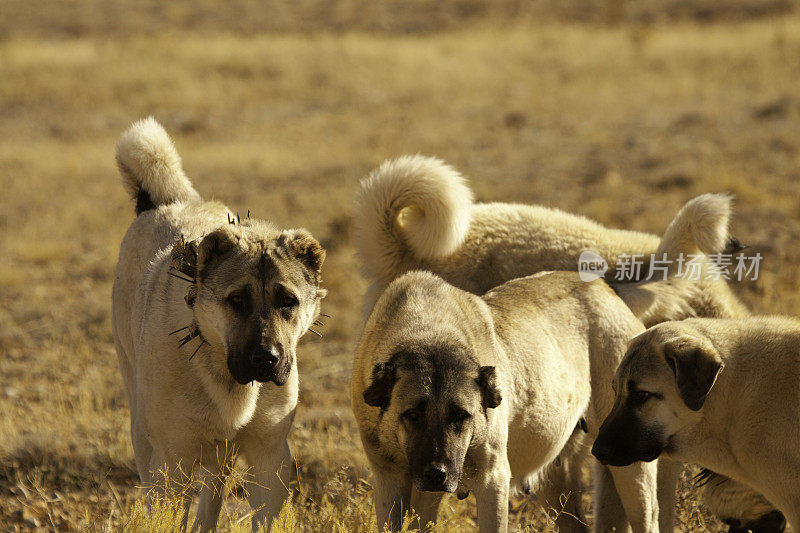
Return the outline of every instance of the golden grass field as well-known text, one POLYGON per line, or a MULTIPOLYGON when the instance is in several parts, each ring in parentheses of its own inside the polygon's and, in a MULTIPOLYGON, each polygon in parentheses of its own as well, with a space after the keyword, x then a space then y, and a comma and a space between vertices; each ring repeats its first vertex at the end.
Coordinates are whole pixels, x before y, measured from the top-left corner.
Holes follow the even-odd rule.
MULTIPOLYGON (((351 204, 359 178, 385 158, 416 152, 443 157, 467 175, 479 200, 539 203, 590 216, 608 225, 660 233, 683 202, 702 192, 727 191, 736 196, 735 236, 765 256, 758 281, 736 284, 737 293, 757 313, 800 314, 800 9, 790 1, 654 1, 645 7, 617 1, 479 2, 472 0, 421 1, 260 3, 239 0, 222 9, 212 2, 141 2, 132 12, 120 1, 80 0, 37 4, 22 0, 5 0, 0 8, 0 530, 172 530, 174 514, 167 503, 148 512, 142 505, 128 431, 129 417, 111 334, 111 289, 118 245, 134 213, 114 166, 115 139, 134 120, 152 114, 172 133, 188 174, 202 194, 286 227, 308 227, 328 250, 323 282, 330 291, 323 310, 332 315, 322 339, 306 338, 299 349, 300 403, 291 442, 299 468, 295 499, 281 518, 285 531, 373 531, 370 477, 349 405, 349 377, 365 288, 350 238, 351 204)), ((684 487, 679 510, 681 531, 721 530, 684 487)), ((445 499, 443 532, 473 528, 474 503, 445 499)), ((546 505, 535 501, 515 501, 511 523, 535 531, 545 526, 546 505)), ((223 531, 249 529, 247 508, 231 495, 220 522, 223 531)))

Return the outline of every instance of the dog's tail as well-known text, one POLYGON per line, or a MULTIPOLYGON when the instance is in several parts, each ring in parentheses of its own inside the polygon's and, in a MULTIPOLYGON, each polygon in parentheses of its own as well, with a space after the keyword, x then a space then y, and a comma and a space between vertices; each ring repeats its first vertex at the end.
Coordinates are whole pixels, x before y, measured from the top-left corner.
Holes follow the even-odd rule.
POLYGON ((152 118, 148 117, 133 124, 120 138, 116 147, 116 161, 123 179, 124 187, 135 202, 137 216, 144 211, 175 202, 192 201, 200 201, 200 196, 183 171, 180 157, 169 136, 161 125, 152 118))
POLYGON ((388 281, 397 274, 396 270, 406 260, 432 260, 450 255, 462 245, 469 228, 473 196, 463 177, 454 169, 438 159, 416 155, 402 157, 384 162, 361 181, 357 197, 354 221, 356 230, 355 244, 364 266, 365 274, 374 280, 378 279, 388 281))
POLYGON ((723 194, 703 194, 687 202, 677 214, 667 228, 655 256, 659 258, 666 254, 668 258, 677 257, 681 254, 687 255, 703 253, 708 254, 718 254, 723 252, 731 240, 728 230, 729 221, 732 211, 732 200, 730 196, 723 194))
POLYGON ((666 320, 680 320, 697 314, 694 303, 704 298, 703 291, 708 289, 699 281, 704 279, 716 268, 707 256, 714 254, 722 254, 734 243, 738 245, 738 241, 730 237, 728 228, 732 210, 732 198, 724 194, 704 194, 691 200, 684 205, 668 226, 655 253, 650 259, 651 276, 643 281, 615 284, 614 288, 642 322, 647 326, 666 320), (656 274, 656 261, 664 270, 665 274, 656 274), (688 265, 693 261, 697 263, 698 271, 688 265))

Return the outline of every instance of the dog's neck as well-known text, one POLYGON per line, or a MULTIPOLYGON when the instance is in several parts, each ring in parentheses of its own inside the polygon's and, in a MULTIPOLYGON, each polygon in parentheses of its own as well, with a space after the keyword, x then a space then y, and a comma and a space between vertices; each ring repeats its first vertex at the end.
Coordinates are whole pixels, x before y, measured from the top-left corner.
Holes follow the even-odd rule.
POLYGON ((235 381, 226 367, 221 368, 217 361, 224 361, 224 351, 207 343, 201 348, 196 357, 197 361, 195 365, 205 391, 219 411, 220 419, 230 426, 230 430, 237 430, 247 424, 254 415, 262 384, 256 381, 243 385, 235 381))

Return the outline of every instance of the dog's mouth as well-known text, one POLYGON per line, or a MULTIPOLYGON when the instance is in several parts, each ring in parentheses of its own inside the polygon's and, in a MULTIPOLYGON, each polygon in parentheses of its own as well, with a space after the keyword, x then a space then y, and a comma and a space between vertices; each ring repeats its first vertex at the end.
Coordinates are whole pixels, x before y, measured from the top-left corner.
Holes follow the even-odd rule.
POLYGON ((649 462, 659 458, 664 448, 656 443, 628 443, 624 445, 608 443, 602 443, 599 438, 595 443, 592 449, 592 453, 598 460, 602 464, 617 467, 624 467, 638 461, 649 462))
POLYGON ((272 382, 278 386, 283 386, 288 380, 291 369, 291 362, 289 357, 285 357, 279 360, 277 364, 271 366, 265 365, 254 365, 249 362, 243 362, 239 359, 230 355, 227 359, 227 365, 230 373, 234 380, 241 385, 247 385, 254 381, 265 383, 272 382))
POLYGON ((459 479, 457 478, 441 482, 433 482, 420 477, 415 477, 414 482, 417 489, 421 492, 436 492, 453 493, 457 490, 459 483, 459 479))

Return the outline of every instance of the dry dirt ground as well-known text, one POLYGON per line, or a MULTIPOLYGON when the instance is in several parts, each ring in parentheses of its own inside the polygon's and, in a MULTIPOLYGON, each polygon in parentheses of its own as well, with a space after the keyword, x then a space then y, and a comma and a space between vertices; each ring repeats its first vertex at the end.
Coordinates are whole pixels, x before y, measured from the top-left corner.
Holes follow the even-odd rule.
MULTIPOLYGON (((327 247, 325 312, 332 315, 322 339, 306 338, 299 351, 302 395, 291 443, 300 469, 294 506, 284 517, 283 529, 342 531, 373 529, 368 471, 349 407, 349 373, 360 322, 360 299, 364 289, 350 237, 351 203, 358 179, 385 158, 415 152, 441 156, 466 173, 479 199, 539 203, 587 215, 611 226, 661 232, 683 201, 703 192, 726 191, 736 196, 735 236, 765 256, 758 281, 737 284, 736 291, 756 313, 800 313, 800 9, 793 1, 652 1, 644 7, 617 1, 521 2, 434 1, 254 2, 141 2, 132 10, 122 1, 85 0, 36 4, 25 0, 5 0, 0 15, 0 529, 112 530, 154 527, 169 530, 169 509, 143 510, 128 435, 129 420, 110 330, 110 294, 118 245, 134 213, 118 179, 113 157, 116 138, 131 121, 153 113, 173 134, 189 175, 203 195, 288 227, 307 226, 327 247)), ((679 512, 682 531, 719 530, 686 488, 682 493, 679 512)), ((542 502, 516 501, 511 522, 535 530, 545 524, 542 502)), ((443 509, 451 531, 472 525, 473 504, 447 499, 443 509)), ((232 495, 220 522, 227 531, 247 527, 247 513, 232 495)))

